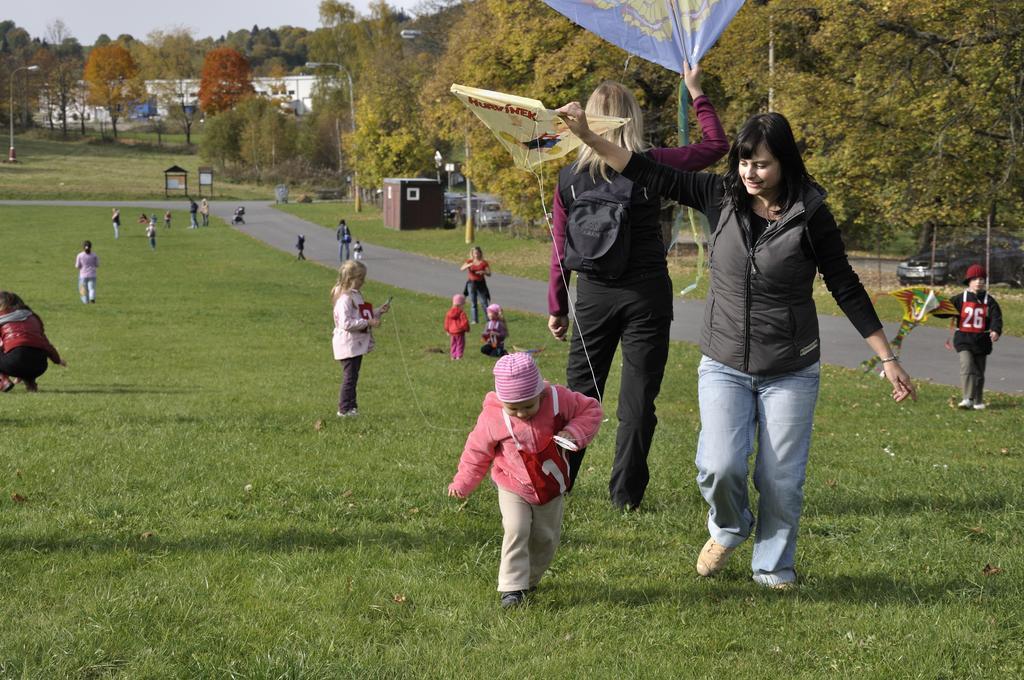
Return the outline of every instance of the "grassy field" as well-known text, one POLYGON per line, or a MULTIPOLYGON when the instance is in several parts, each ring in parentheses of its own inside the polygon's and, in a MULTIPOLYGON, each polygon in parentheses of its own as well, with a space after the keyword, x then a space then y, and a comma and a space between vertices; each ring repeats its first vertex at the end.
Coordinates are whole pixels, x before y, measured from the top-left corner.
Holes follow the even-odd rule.
MULTIPOLYGON (((1014 677, 1024 673, 1020 611, 1024 608, 1022 520, 1024 400, 995 394, 983 414, 949 408, 955 389, 924 384, 917 404, 892 406, 878 380, 827 367, 817 416, 798 560, 802 586, 793 594, 767 592, 749 581, 749 546, 741 547, 723 577, 701 581, 692 566, 705 537, 705 509, 693 482, 696 435, 695 348, 673 345, 652 454, 652 484, 640 513, 614 513, 605 499, 616 425, 614 388, 605 404, 609 415, 566 510, 563 546, 530 606, 515 612, 500 611, 494 590, 501 534, 495 491, 486 483, 465 504, 445 497, 445 488, 491 379, 492 361, 470 350, 462 363, 449 362, 435 299, 403 292, 362 371, 358 419, 335 418, 339 374, 330 354, 329 270, 269 249, 216 223, 208 230, 161 232, 155 253, 136 230, 113 242, 106 224, 90 225, 77 209, 1 207, 6 258, 0 287, 18 291, 40 314, 69 368, 52 367, 40 380, 41 392, 0 394, 0 550, 0 588, 5 624, 0 629, 0 677, 492 678, 863 677, 965 678, 1014 677), (92 238, 101 261, 97 305, 78 303, 72 261, 82 238, 92 238)), ((547 346, 539 361, 546 376, 557 380, 565 371, 565 345, 546 344, 543 319, 512 313, 508 325, 520 343, 547 346)), ((378 302, 393 291, 371 282, 365 296, 378 302)))
MULTIPOLYGON (((115 198, 122 200, 164 198, 164 170, 175 165, 187 169, 190 191, 198 197, 198 166, 208 164, 201 161, 194 149, 183 146, 169 148, 157 147, 154 138, 152 144, 100 143, 90 140, 58 141, 49 139, 19 136, 16 141, 19 164, 0 164, 0 186, 4 199, 66 199, 95 200, 115 198)), ((229 183, 214 175, 214 198, 262 199, 273 200, 273 187, 229 183)))
MULTIPOLYGON (((355 214, 350 203, 325 202, 309 204, 294 203, 280 206, 286 212, 334 230, 339 219, 345 218, 358 238, 366 242, 455 262, 462 262, 469 254, 462 229, 439 229, 398 231, 384 227, 380 211, 370 208, 355 214)), ((475 231, 476 244, 481 246, 494 271, 505 274, 547 281, 551 245, 547 240, 510 237, 509 232, 484 229, 475 231)), ((859 273, 866 287, 875 300, 876 308, 883 321, 899 321, 903 314, 900 302, 886 293, 901 287, 894 274, 879 276, 874 267, 866 267, 859 273)), ((993 291, 1003 310, 1006 334, 1019 337, 1023 333, 1012 322, 1024 316, 1024 292, 1002 286, 993 291)), ((670 273, 677 289, 681 290, 696 280, 696 255, 680 255, 669 258, 670 273)), ((841 311, 819 276, 815 284, 814 296, 820 314, 841 315, 841 311)), ((691 299, 703 299, 707 292, 708 276, 702 275, 695 290, 687 294, 691 299)), ((930 318, 925 325, 948 329, 949 320, 930 318)), ((962 287, 939 288, 941 294, 947 296, 962 292, 962 287)))

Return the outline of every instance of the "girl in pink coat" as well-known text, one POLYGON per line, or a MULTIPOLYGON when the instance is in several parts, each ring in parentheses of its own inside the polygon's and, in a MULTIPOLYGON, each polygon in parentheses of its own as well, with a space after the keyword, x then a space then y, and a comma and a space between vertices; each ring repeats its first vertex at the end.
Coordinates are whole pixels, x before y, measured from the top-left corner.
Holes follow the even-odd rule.
POLYGON ((563 387, 546 384, 529 353, 513 353, 500 358, 494 368, 495 390, 487 394, 475 427, 469 435, 454 478, 448 488, 449 496, 465 498, 475 490, 490 468, 491 477, 497 488, 504 533, 498 579, 502 608, 520 606, 528 592, 534 590, 552 560, 560 539, 564 492, 567 488, 569 474, 565 451, 587 446, 598 431, 603 415, 601 405, 597 400, 563 387))
POLYGON ((387 302, 375 311, 372 305, 364 301, 360 290, 366 278, 367 269, 362 263, 348 260, 339 268, 337 281, 331 292, 334 322, 332 344, 334 358, 341 363, 343 378, 339 395, 338 417, 349 417, 358 415, 356 394, 356 387, 361 366, 362 357, 373 349, 374 343, 371 329, 380 326, 382 315, 390 309, 387 302))

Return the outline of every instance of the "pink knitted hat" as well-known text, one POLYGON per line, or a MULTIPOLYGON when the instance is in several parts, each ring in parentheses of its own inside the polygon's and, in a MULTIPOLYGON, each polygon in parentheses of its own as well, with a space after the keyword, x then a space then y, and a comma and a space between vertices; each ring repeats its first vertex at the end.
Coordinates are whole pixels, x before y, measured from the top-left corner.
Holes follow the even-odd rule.
POLYGON ((496 313, 501 314, 502 310, 501 306, 495 303, 496 304, 490 304, 486 309, 486 313, 496 313))
POLYGON ((505 355, 496 362, 493 372, 495 377, 495 392, 500 401, 508 403, 517 403, 530 400, 538 396, 544 390, 544 382, 540 372, 530 354, 521 352, 505 355))
POLYGON ((456 294, 452 296, 452 302, 453 306, 462 306, 465 302, 466 297, 462 294, 456 294))

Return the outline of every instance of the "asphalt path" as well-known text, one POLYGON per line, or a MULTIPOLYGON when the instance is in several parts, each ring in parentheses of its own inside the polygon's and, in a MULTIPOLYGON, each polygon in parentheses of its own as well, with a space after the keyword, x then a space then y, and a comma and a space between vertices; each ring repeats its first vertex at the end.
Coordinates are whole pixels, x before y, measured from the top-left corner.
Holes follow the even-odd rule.
MULTIPOLYGON (((335 232, 278 210, 271 204, 253 201, 229 203, 217 201, 210 203, 211 214, 230 222, 235 207, 240 204, 246 207, 245 225, 235 225, 235 229, 280 250, 293 253, 298 234, 306 234, 305 253, 308 260, 333 268, 338 266, 338 250, 335 232)), ((465 274, 450 262, 375 245, 362 240, 369 278, 388 285, 447 298, 463 289, 465 274), (388 266, 374 267, 376 261, 388 266)), ((958 388, 960 383, 957 357, 943 348, 949 330, 919 326, 903 342, 901 362, 915 380, 925 380, 958 388)), ((846 317, 819 315, 822 362, 854 369, 872 353, 846 317)), ((1024 395, 1024 338, 1004 337, 997 343, 986 367, 986 390, 1024 395)), ((547 283, 494 273, 488 282, 495 301, 510 309, 547 316, 547 283)), ((188 225, 180 216, 189 205, 180 199, 175 201, 0 201, 0 205, 36 205, 97 207, 97 220, 108 221, 112 206, 176 211, 179 225, 188 225)), ((685 299, 676 295, 671 336, 673 340, 697 344, 703 317, 703 301, 685 299)), ((122 214, 122 228, 134 226, 134 215, 122 214)), ((886 332, 891 339, 899 323, 886 323, 886 332)), ((871 267, 874 259, 856 265, 871 267)))

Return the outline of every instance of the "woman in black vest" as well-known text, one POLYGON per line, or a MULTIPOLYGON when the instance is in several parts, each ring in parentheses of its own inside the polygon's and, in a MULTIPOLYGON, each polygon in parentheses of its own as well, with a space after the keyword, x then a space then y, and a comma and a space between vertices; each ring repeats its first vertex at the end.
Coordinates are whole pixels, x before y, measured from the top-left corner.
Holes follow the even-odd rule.
MULTIPOLYGON (((565 340, 569 325, 568 287, 571 265, 579 271, 574 329, 567 369, 567 385, 573 390, 597 398, 604 394, 605 384, 617 346, 622 343, 622 365, 615 456, 609 487, 610 500, 615 508, 634 509, 640 505, 649 480, 647 458, 657 421, 654 402, 658 394, 667 360, 672 310, 672 284, 669 277, 659 217, 662 202, 656 193, 621 177, 591 149, 582 148, 578 160, 561 171, 554 201, 553 242, 549 283, 549 328, 556 339, 565 340), (628 234, 628 250, 616 246, 610 256, 627 251, 625 258, 608 268, 582 261, 567 238, 567 224, 584 206, 575 204, 577 196, 594 191, 608 193, 627 207, 628 219, 622 227, 628 234)), ((703 134, 702 142, 678 148, 648 148, 644 141, 643 113, 631 92, 620 83, 605 81, 591 95, 586 106, 589 113, 630 118, 626 125, 607 134, 612 141, 678 169, 703 170, 723 156, 729 145, 712 104, 701 89, 699 67, 683 73, 703 134)), ((571 486, 579 472, 585 450, 569 454, 571 486)), ((596 219, 613 219, 599 214, 596 219)))
POLYGON ((722 570, 733 552, 755 529, 747 491, 748 459, 757 440, 754 479, 759 499, 752 561, 753 580, 767 587, 785 590, 796 586, 795 549, 819 378, 820 344, 812 288, 818 270, 837 303, 881 360, 896 402, 917 397, 909 376, 894 357, 872 303, 848 261, 840 232, 824 201, 825 193, 807 173, 788 122, 778 113, 756 114, 742 127, 730 151, 726 175, 676 171, 610 143, 588 129, 585 112, 575 102, 560 109, 571 129, 615 170, 663 195, 700 210, 714 226, 709 247, 710 287, 705 307, 698 381, 702 427, 697 450, 698 484, 709 508, 707 525, 710 535, 697 560, 697 573, 708 577, 722 570))

